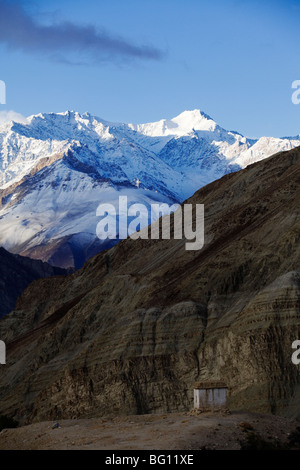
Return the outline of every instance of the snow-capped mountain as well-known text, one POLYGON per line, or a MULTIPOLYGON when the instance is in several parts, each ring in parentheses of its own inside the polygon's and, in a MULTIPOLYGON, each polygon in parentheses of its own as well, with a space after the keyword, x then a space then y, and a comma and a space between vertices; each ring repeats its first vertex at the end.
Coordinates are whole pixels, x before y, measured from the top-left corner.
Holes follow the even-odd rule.
POLYGON ((224 130, 209 116, 198 110, 184 112, 173 119, 144 124, 111 123, 90 115, 73 112, 41 114, 27 118, 25 123, 10 122, 0 128, 0 190, 1 198, 0 223, 0 244, 10 251, 40 259, 64 267, 75 265, 79 268, 89 256, 108 246, 96 237, 97 218, 96 213, 97 206, 103 202, 117 202, 119 195, 127 195, 129 203, 142 202, 148 206, 153 202, 181 202, 202 186, 230 172, 237 170, 280 151, 287 150, 300 145, 300 137, 248 139, 236 132, 224 130))

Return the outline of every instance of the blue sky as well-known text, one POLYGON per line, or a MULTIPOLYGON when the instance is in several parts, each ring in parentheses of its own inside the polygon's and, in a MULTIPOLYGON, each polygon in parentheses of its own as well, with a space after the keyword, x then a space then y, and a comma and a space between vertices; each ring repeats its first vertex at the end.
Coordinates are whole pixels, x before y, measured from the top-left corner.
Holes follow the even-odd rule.
POLYGON ((300 1, 263 0, 259 1, 201 0, 60 0, 18 1, 0 0, 0 79, 5 81, 7 89, 6 105, 0 105, 0 112, 12 110, 26 116, 42 112, 58 112, 70 109, 94 114, 107 120, 139 123, 174 117, 185 110, 199 108, 215 119, 220 125, 229 130, 236 130, 249 137, 296 135, 300 133, 300 106, 292 103, 292 82, 300 79, 300 1))

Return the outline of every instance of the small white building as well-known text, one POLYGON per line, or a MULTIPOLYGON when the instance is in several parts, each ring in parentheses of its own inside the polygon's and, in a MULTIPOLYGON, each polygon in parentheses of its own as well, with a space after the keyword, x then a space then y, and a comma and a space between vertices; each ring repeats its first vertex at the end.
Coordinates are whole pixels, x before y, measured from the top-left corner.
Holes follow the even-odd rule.
POLYGON ((217 381, 204 381, 200 382, 196 382, 194 386, 194 408, 204 410, 214 410, 219 409, 226 408, 227 396, 227 386, 223 382, 217 381))

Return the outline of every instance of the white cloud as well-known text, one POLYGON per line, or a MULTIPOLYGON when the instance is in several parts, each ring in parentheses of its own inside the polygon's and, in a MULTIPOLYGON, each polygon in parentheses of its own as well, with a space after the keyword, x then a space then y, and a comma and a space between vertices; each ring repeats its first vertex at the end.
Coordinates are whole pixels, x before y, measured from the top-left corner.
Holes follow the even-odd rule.
POLYGON ((10 111, 0 111, 0 125, 2 125, 10 121, 20 122, 22 123, 26 122, 26 118, 22 115, 12 110, 8 110, 10 111))

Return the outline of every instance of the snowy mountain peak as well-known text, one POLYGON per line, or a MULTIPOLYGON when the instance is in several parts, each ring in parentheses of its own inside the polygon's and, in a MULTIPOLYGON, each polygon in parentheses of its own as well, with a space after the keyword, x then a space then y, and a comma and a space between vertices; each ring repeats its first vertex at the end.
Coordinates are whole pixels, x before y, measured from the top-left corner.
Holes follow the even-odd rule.
POLYGON ((217 126, 216 122, 209 116, 197 109, 190 111, 185 111, 174 118, 171 121, 177 124, 179 129, 183 132, 190 132, 194 130, 205 131, 214 131, 217 126))
POLYGON ((81 114, 77 111, 69 110, 64 112, 54 113, 41 113, 30 116, 23 122, 16 122, 12 121, 3 126, 3 131, 7 131, 8 127, 13 131, 19 134, 27 136, 33 133, 32 137, 43 140, 47 138, 58 140, 73 139, 75 134, 87 132, 95 134, 94 137, 102 137, 105 133, 107 138, 111 129, 133 130, 141 135, 152 137, 178 137, 187 136, 197 131, 213 132, 219 127, 212 118, 198 109, 186 111, 171 119, 163 119, 156 122, 152 122, 143 124, 126 124, 109 122, 94 116, 87 112, 81 114))
POLYGON ((204 185, 225 175, 271 155, 300 145, 300 138, 283 139, 271 138, 249 139, 235 132, 229 132, 222 128, 210 117, 198 109, 183 112, 174 118, 142 124, 111 123, 89 114, 73 111, 39 114, 27 118, 26 122, 11 122, 0 128, 0 245, 14 252, 43 259, 54 264, 80 267, 86 258, 109 246, 99 244, 96 235, 97 218, 95 212, 100 202, 117 202, 120 194, 126 195, 131 202, 142 202, 149 205, 154 201, 170 203, 183 201, 204 185), (65 253, 61 260, 61 252, 65 253))
POLYGON ((189 111, 185 111, 170 120, 165 119, 155 122, 143 124, 129 124, 130 128, 141 134, 152 137, 166 137, 170 136, 175 137, 180 137, 189 135, 197 131, 214 132, 219 127, 213 119, 198 109, 196 109, 189 111))
MULTIPOLYGON (((229 132, 222 128, 209 116, 198 109, 185 111, 171 119, 162 119, 156 122, 141 124, 112 123, 94 116, 87 112, 82 114, 76 111, 39 114, 28 117, 25 123, 12 122, 0 128, 0 188, 4 188, 19 181, 26 175, 45 157, 63 156, 70 150, 76 153, 77 159, 103 177, 116 181, 129 181, 148 172, 143 179, 148 181, 147 186, 153 188, 157 177, 155 169, 160 168, 165 176, 160 179, 169 181, 164 183, 167 194, 171 190, 172 196, 180 200, 190 195, 187 188, 197 189, 202 185, 228 172, 245 166, 279 151, 288 150, 300 144, 299 138, 280 139, 264 137, 258 140, 248 139, 235 132, 229 132), (186 170, 194 183, 179 184, 171 184, 168 178, 170 168, 175 169, 181 176, 186 170)), ((175 174, 173 180, 178 182, 175 174)))

